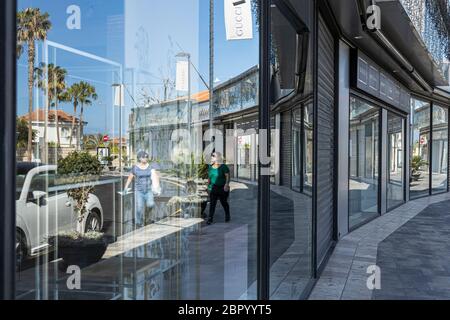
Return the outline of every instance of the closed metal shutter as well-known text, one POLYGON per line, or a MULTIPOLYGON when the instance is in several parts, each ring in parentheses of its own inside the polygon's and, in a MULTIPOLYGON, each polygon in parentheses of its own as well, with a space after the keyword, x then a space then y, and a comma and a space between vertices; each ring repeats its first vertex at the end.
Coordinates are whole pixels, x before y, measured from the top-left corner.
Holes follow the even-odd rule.
POLYGON ((321 16, 319 22, 318 67, 318 110, 317 114, 318 118, 317 139, 317 185, 317 261, 319 267, 333 243, 333 236, 334 194, 334 155, 335 150, 334 129, 334 39, 321 16))
POLYGON ((280 159, 281 163, 281 185, 291 188, 292 170, 292 137, 291 112, 289 111, 281 114, 281 155, 280 159))

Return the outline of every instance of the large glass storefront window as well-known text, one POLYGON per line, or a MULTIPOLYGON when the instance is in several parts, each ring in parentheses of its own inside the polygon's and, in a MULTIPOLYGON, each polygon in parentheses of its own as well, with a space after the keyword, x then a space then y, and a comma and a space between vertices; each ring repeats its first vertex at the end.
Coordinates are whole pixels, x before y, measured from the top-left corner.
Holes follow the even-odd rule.
POLYGON ((312 151, 313 111, 311 82, 306 85, 305 79, 312 79, 312 56, 310 52, 313 47, 307 31, 313 29, 313 0, 279 2, 283 7, 272 6, 272 88, 274 105, 283 97, 295 94, 302 97, 304 102, 275 115, 275 129, 277 138, 272 140, 272 147, 278 143, 280 152, 279 163, 276 163, 274 174, 279 177, 270 187, 270 226, 271 230, 270 253, 270 299, 299 299, 304 297, 305 291, 312 278, 312 174, 313 166, 312 151), (305 27, 302 32, 294 29, 303 23, 305 27), (291 20, 297 20, 294 24, 291 20))
POLYGON ((432 177, 432 192, 435 193, 443 192, 447 191, 448 185, 448 109, 435 104, 433 105, 432 140, 432 153, 431 157, 432 177))
POLYGON ((410 198, 412 199, 429 194, 430 179, 429 172, 430 128, 430 103, 415 99, 411 99, 411 114, 410 133, 411 137, 410 154, 410 198))
POLYGON ((355 97, 351 97, 350 104, 349 163, 349 227, 353 228, 374 217, 379 214, 379 166, 380 162, 379 151, 379 143, 380 109, 365 102, 355 97))
POLYGON ((84 0, 76 1, 18 0, 18 47, 20 54, 17 64, 17 223, 17 299, 255 299, 257 284, 257 185, 249 180, 255 180, 257 159, 258 78, 259 40, 255 6, 249 2, 215 1, 214 30, 215 59, 209 63, 209 2, 197 0, 116 0, 84 0), (224 18, 245 12, 247 28, 244 35, 224 18), (252 114, 242 134, 225 134, 225 128, 239 128, 250 109, 252 114), (214 79, 209 79, 210 66, 214 66, 214 79), (215 132, 209 132, 211 120, 215 132), (246 179, 236 180, 237 173, 246 179))
POLYGON ((404 201, 405 188, 404 181, 404 160, 405 156, 404 143, 404 127, 405 119, 391 112, 387 112, 387 117, 387 191, 386 189, 387 211, 403 203, 404 201))

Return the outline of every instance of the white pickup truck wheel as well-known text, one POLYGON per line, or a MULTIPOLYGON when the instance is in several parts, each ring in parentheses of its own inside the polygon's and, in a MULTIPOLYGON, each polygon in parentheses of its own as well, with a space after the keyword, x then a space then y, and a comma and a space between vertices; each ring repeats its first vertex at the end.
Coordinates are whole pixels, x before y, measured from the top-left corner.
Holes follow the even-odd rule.
POLYGON ((26 259, 27 255, 26 240, 23 235, 18 229, 16 232, 16 269, 20 271, 22 264, 26 259))
POLYGON ((86 220, 85 231, 86 232, 95 231, 99 232, 101 227, 101 219, 99 214, 94 210, 90 212, 86 220))

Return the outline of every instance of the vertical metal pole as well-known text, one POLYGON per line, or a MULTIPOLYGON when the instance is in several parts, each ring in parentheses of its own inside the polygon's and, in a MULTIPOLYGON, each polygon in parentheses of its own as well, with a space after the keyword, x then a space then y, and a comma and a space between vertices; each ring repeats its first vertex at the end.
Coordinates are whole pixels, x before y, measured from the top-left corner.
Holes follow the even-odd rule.
POLYGON ((189 134, 190 141, 191 143, 191 124, 192 118, 191 120, 192 115, 191 100, 191 60, 190 55, 189 53, 187 57, 188 61, 188 96, 187 100, 188 112, 188 120, 187 118, 189 134))
POLYGON ((124 88, 124 84, 121 83, 119 87, 119 169, 121 180, 120 180, 122 183, 122 89, 124 88))
POLYGON ((430 109, 430 129, 428 141, 429 147, 428 146, 428 150, 429 180, 429 195, 433 195, 433 186, 432 182, 433 178, 433 166, 432 162, 433 158, 433 129, 433 115, 434 103, 435 102, 431 101, 429 111, 430 109))
POLYGON ((411 118, 413 115, 412 111, 411 114, 407 116, 405 121, 404 138, 403 142, 404 154, 404 181, 405 181, 404 186, 404 199, 407 203, 410 199, 410 169, 411 171, 410 162, 411 150, 412 146, 411 141, 411 118))
MULTIPOLYGON (((0 140, 2 150, 11 150, 11 147, 16 145, 16 50, 16 0, 4 0, 0 2, 0 41, 2 44, 0 47, 0 61, 1 65, 0 70, 0 103, 2 106, 2 117, 0 117, 0 140)), ((15 296, 15 216, 15 161, 15 147, 10 152, 0 152, 0 256, 0 300, 12 300, 15 296)))
POLYGON ((447 184, 446 188, 447 192, 449 191, 450 179, 449 161, 450 159, 449 155, 450 149, 449 136, 450 138, 450 124, 449 122, 450 110, 448 107, 447 109, 447 119, 446 117, 447 125, 447 152, 446 156, 447 162, 447 184))
MULTIPOLYGON (((258 271, 258 299, 265 300, 269 300, 270 258, 270 199, 270 177, 267 175, 262 175, 261 170, 271 165, 262 165, 260 157, 258 157, 258 176, 259 180, 258 187, 258 271)), ((259 102, 260 106, 259 113, 259 132, 268 131, 270 127, 270 96, 269 98, 270 87, 270 0, 259 0, 259 33, 260 37, 259 60, 259 102)))
POLYGON ((48 45, 47 40, 44 40, 43 45, 43 51, 44 73, 44 79, 43 79, 45 87, 44 88, 44 98, 43 96, 44 104, 44 145, 41 159, 43 163, 48 163, 48 144, 49 138, 48 127, 49 105, 48 93, 49 89, 49 78, 48 55, 48 45))
POLYGON ((387 186, 389 177, 388 176, 389 165, 388 162, 389 143, 388 128, 388 111, 382 107, 381 112, 381 126, 378 127, 382 129, 380 133, 381 139, 379 144, 380 154, 379 159, 381 159, 379 177, 380 184, 379 195, 380 203, 379 207, 381 215, 385 214, 389 209, 387 205, 387 186))
POLYGON ((209 50, 209 60, 210 64, 209 67, 209 129, 212 130, 213 128, 213 93, 214 83, 214 0, 210 0, 210 27, 209 50))
POLYGON ((189 53, 187 57, 188 61, 188 118, 189 142, 189 156, 188 160, 189 172, 190 177, 188 178, 192 178, 193 174, 193 169, 191 165, 192 161, 193 146, 192 135, 192 111, 191 90, 191 57, 189 53))

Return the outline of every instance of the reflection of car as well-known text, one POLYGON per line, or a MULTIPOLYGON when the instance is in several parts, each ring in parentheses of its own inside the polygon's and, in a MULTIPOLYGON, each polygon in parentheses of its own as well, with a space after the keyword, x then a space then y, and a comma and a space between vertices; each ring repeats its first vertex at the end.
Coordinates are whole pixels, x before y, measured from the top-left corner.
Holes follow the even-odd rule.
MULTIPOLYGON (((63 231, 75 230, 77 225, 77 219, 74 209, 74 202, 67 194, 67 187, 56 185, 55 181, 57 165, 40 165, 33 163, 17 163, 16 188, 16 251, 18 265, 26 256, 38 254, 37 253, 48 246, 48 237, 63 231)), ((86 231, 101 231, 103 223, 103 212, 99 199, 94 195, 90 193, 87 205, 88 212, 82 222, 86 231)))

